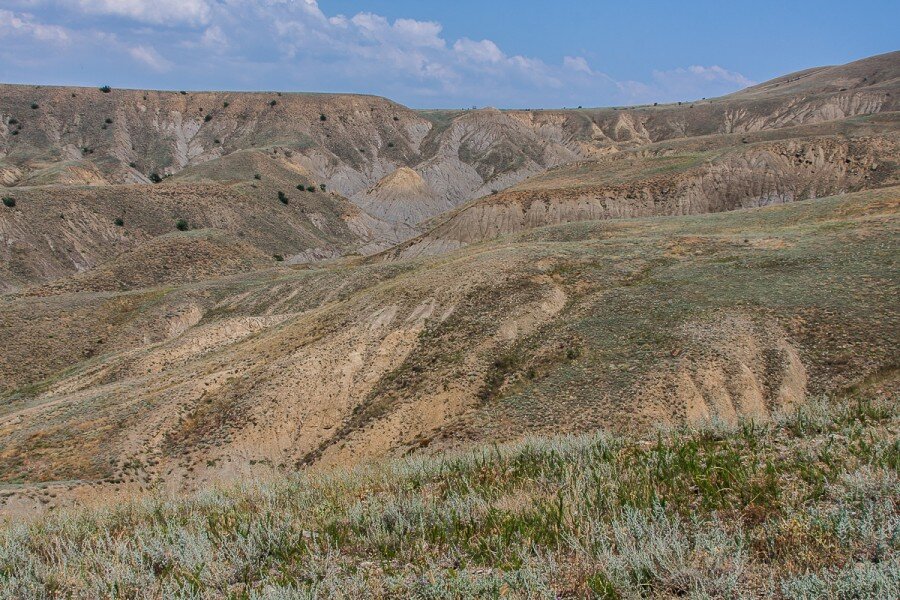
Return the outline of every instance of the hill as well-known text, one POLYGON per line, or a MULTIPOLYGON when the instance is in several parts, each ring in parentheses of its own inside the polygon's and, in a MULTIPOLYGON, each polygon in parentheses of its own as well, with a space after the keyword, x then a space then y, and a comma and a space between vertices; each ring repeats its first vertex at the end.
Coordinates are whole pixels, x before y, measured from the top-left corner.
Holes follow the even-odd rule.
POLYGON ((4 559, 0 590, 9 597, 104 597, 155 598, 187 595, 210 597, 642 598, 703 597, 886 598, 900 595, 897 529, 898 407, 869 386, 854 399, 813 405, 781 417, 772 425, 713 426, 664 432, 644 439, 598 433, 590 436, 537 439, 442 456, 374 464, 351 472, 296 476, 174 500, 157 497, 98 510, 59 514, 0 530, 0 555, 4 559))
POLYGON ((127 495, 151 488, 198 489, 213 482, 293 470, 302 464, 354 464, 374 457, 451 448, 474 441, 515 439, 525 434, 591 431, 599 427, 626 430, 715 419, 733 422, 745 415, 761 418, 804 402, 808 395, 829 394, 892 372, 897 344, 896 277, 898 187, 721 214, 576 223, 534 230, 434 258, 299 270, 262 270, 243 275, 127 291, 5 295, 0 302, 0 365, 3 371, 0 468, 8 511, 33 510, 52 492, 50 506, 100 494, 127 495))

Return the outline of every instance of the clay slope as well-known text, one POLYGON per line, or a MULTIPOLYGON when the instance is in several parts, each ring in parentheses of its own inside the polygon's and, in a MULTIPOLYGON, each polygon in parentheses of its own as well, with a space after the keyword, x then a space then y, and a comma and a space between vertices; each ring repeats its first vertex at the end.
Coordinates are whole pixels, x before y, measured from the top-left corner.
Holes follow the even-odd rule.
POLYGON ((388 252, 380 258, 439 253, 522 230, 553 224, 597 219, 698 214, 764 206, 889 185, 898 182, 897 158, 900 144, 897 113, 889 113, 874 120, 841 122, 778 132, 784 139, 771 139, 773 135, 728 136, 659 144, 593 161, 568 164, 535 177, 504 192, 479 199, 437 221, 427 233, 388 252))
POLYGON ((371 215, 388 222, 401 224, 411 228, 428 219, 453 208, 453 204, 437 195, 417 172, 405 167, 401 167, 381 180, 370 190, 354 199, 357 205, 371 215))
POLYGON ((192 231, 172 233, 153 237, 110 260, 69 278, 57 280, 50 284, 28 290, 29 295, 38 296, 66 293, 118 291, 159 286, 165 284, 180 284, 260 270, 274 267, 277 261, 257 248, 235 236, 218 230, 201 229, 192 231))
POLYGON ((213 228, 231 233, 267 256, 281 255, 288 263, 331 258, 350 253, 372 253, 404 239, 394 231, 394 226, 372 217, 338 194, 323 190, 304 168, 272 152, 240 151, 220 160, 189 169, 156 185, 128 185, 17 187, 2 193, 16 201, 15 208, 0 206, 0 291, 9 291, 54 280, 89 269, 156 236, 174 232, 180 219, 191 229, 213 228))
POLYGON ((503 440, 534 432, 577 432, 603 427, 628 429, 714 418, 733 422, 741 416, 766 418, 815 394, 834 392, 891 370, 897 341, 896 278, 898 187, 738 212, 672 218, 582 222, 532 230, 435 259, 325 267, 313 270, 268 269, 216 279, 125 291, 0 296, 0 449, 0 470, 8 512, 102 495, 154 489, 192 489, 216 481, 293 470, 303 465, 351 464, 378 456, 442 449, 478 440, 503 440))

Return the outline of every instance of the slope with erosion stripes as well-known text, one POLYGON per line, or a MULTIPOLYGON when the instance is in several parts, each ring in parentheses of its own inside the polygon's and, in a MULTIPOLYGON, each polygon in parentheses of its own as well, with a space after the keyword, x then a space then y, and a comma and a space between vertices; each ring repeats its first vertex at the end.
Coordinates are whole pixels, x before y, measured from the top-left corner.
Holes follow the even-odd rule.
POLYGON ((701 214, 780 203, 894 184, 898 181, 897 157, 900 153, 897 113, 888 113, 874 128, 870 122, 846 122, 783 131, 783 140, 761 135, 759 141, 747 136, 718 136, 654 146, 593 161, 568 164, 530 179, 502 193, 486 196, 429 223, 431 230, 381 255, 380 259, 443 253, 461 246, 544 225, 588 220, 663 215, 701 214))
POLYGON ((635 428, 707 418, 766 417, 772 410, 802 402, 806 395, 838 390, 892 367, 897 341, 897 219, 900 197, 897 188, 715 215, 584 222, 537 229, 438 258, 304 270, 261 271, 202 282, 118 293, 59 294, 45 297, 5 296, 0 303, 0 368, 5 374, 0 409, 0 469, 10 512, 89 496, 203 486, 210 482, 292 469, 302 464, 350 464, 381 455, 447 448, 477 440, 501 440, 533 432, 576 432, 602 427, 635 428))

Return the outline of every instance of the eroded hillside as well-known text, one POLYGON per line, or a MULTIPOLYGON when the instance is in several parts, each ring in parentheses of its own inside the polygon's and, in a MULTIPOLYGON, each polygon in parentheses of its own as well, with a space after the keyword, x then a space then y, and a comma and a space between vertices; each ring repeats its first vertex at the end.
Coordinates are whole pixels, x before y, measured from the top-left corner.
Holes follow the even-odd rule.
POLYGON ((804 401, 808 395, 836 391, 895 369, 898 187, 719 215, 588 222, 540 229, 438 258, 308 270, 270 269, 209 280, 124 291, 68 293, 68 285, 41 295, 6 295, 0 305, 3 383, 0 469, 10 492, 5 507, 16 511, 102 493, 132 493, 158 486, 187 490, 212 481, 295 469, 304 464, 350 464, 377 456, 451 447, 470 441, 512 439, 527 433, 590 431, 598 427, 635 428, 717 419, 731 423, 741 416, 761 417, 804 401))

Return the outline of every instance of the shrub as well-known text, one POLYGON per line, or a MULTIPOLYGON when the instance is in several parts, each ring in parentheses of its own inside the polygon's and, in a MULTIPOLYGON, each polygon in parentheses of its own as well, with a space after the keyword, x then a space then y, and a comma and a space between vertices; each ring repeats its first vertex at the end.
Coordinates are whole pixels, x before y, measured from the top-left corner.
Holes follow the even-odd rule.
POLYGON ((277 105, 277 101, 273 99, 269 103, 270 106, 273 107, 277 105))
POLYGON ((13 130, 11 133, 11 135, 15 136, 19 134, 19 130, 13 130))
POLYGON ((278 191, 278 199, 281 203, 286 205, 289 203, 289 199, 283 191, 278 191))
POLYGON ((133 169, 137 168, 137 164, 134 162, 130 162, 129 165, 129 167, 133 169))
POLYGON ((392 142, 390 142, 387 144, 388 148, 392 148, 396 145, 392 142))
POLYGON ((2 200, 3 204, 8 208, 12 208, 16 206, 16 202, 14 198, 10 197, 4 197, 2 200))
POLYGON ((105 85, 99 88, 101 92, 106 93, 110 93, 111 91, 111 87, 107 85, 105 85))
POLYGON ((124 225, 124 220, 121 218, 116 218, 114 222, 115 225, 119 227, 125 226, 124 225))
POLYGON ((148 176, 149 180, 153 183, 158 183, 162 181, 162 179, 158 173, 154 172, 148 176))
POLYGON ((308 192, 315 192, 316 190, 315 186, 314 186, 311 185, 306 188, 308 192))
POLYGON ((204 122, 208 122, 212 120, 212 115, 208 114, 204 117, 204 122))
POLYGON ((274 254, 273 257, 275 261, 280 262, 284 261, 284 259, 283 255, 278 254, 274 254))
POLYGON ((326 191, 326 183, 325 185, 324 183, 319 185, 320 188, 323 192, 326 191))
POLYGON ((261 175, 257 173, 258 174, 254 174, 254 179, 259 180, 261 180, 261 175))
POLYGON ((188 221, 182 218, 177 220, 175 225, 178 230, 181 231, 185 231, 189 229, 189 225, 188 221))
POLYGON ((223 108, 228 108, 230 104, 228 101, 224 101, 223 104, 223 108))
POLYGON ((33 103, 30 105, 31 109, 35 109, 35 110, 39 108, 39 105, 37 103, 33 103))
POLYGON ((394 121, 398 121, 400 120, 399 117, 395 116, 393 118, 394 121))
POLYGON ((111 124, 113 123, 113 119, 109 118, 106 118, 105 121, 106 124, 111 124))
POLYGON ((323 121, 327 121, 327 116, 323 114, 321 114, 320 117, 320 121, 325 122, 323 121))
POLYGON ((185 91, 180 91, 180 94, 183 95, 187 95, 187 92, 185 91))
POLYGON ((302 184, 298 184, 296 187, 296 189, 300 191, 304 191, 305 190, 305 186, 302 184))
POLYGON ((221 140, 219 138, 215 138, 214 140, 214 144, 218 144, 217 145, 221 144, 221 140))
POLYGON ((14 125, 18 124, 18 120, 15 118, 10 118, 8 122, 9 125, 14 125))

